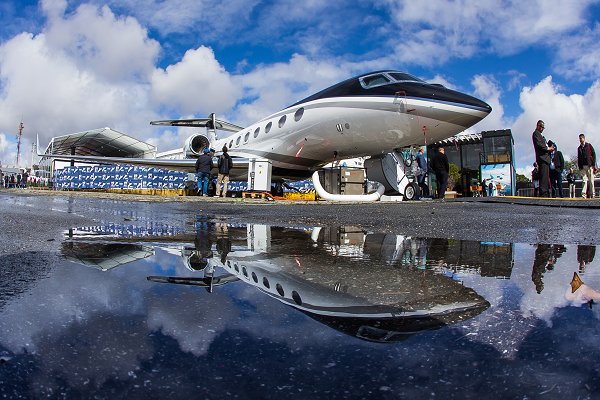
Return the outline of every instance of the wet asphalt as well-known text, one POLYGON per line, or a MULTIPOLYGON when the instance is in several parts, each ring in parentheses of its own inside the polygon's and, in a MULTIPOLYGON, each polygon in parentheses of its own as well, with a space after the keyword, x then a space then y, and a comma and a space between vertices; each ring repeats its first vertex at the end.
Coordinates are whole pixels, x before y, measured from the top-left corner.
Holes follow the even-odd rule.
POLYGON ((0 220, 2 224, 0 254, 21 253, 25 248, 53 252, 68 228, 93 224, 100 220, 121 223, 128 214, 142 214, 158 223, 181 226, 197 215, 221 218, 240 223, 253 222, 291 226, 355 226, 367 231, 397 234, 418 237, 441 238, 512 243, 600 244, 600 200, 573 200, 500 198, 487 200, 467 199, 463 201, 430 201, 354 203, 311 202, 253 199, 212 198, 184 196, 180 197, 79 192, 0 189, 0 220))

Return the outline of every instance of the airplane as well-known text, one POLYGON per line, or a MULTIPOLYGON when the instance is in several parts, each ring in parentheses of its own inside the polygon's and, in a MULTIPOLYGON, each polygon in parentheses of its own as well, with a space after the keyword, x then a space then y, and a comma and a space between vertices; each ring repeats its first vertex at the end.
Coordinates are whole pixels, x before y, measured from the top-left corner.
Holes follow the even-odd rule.
POLYGON ((37 154, 42 157, 86 162, 126 164, 183 171, 195 173, 195 162, 205 149, 211 149, 214 157, 220 156, 225 145, 233 161, 233 168, 230 172, 230 181, 247 180, 249 160, 269 160, 272 164, 271 182, 276 183, 304 180, 313 176, 314 183, 317 171, 333 161, 363 157, 371 158, 367 167, 367 179, 377 178, 387 191, 394 191, 412 199, 419 186, 405 178, 407 172, 403 165, 390 179, 388 172, 390 163, 410 165, 410 154, 406 155, 406 148, 434 143, 459 133, 479 122, 492 111, 487 103, 469 95, 449 89, 439 84, 428 83, 406 72, 387 70, 368 73, 351 78, 323 90, 244 128, 216 119, 213 113, 209 118, 151 121, 154 126, 207 127, 207 134, 196 133, 187 138, 184 147, 187 159, 143 159, 108 157, 37 154), (216 138, 216 129, 232 133, 228 137, 216 138))
MULTIPOLYGON (((427 242, 422 239, 396 235, 367 233, 355 227, 318 227, 308 230, 270 226, 261 224, 233 225, 213 221, 207 217, 198 217, 196 234, 150 236, 140 233, 146 246, 161 245, 163 250, 180 248, 182 260, 192 276, 148 276, 147 281, 202 287, 211 293, 221 286, 240 281, 254 287, 266 295, 301 312, 317 321, 341 332, 362 340, 384 343, 404 341, 424 331, 437 329, 473 318, 489 308, 490 303, 471 288, 431 267, 420 264, 426 256, 427 242), (216 274, 216 270, 224 270, 225 274, 216 274)), ((96 237, 78 229, 62 246, 63 257, 68 260, 102 269, 108 263, 120 262, 127 264, 141 257, 149 257, 155 253, 140 248, 135 238, 96 237)))

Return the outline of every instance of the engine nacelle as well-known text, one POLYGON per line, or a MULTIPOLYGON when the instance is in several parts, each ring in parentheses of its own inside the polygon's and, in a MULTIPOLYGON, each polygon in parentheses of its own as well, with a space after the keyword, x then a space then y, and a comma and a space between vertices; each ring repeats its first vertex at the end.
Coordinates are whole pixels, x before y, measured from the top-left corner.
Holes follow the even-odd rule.
POLYGON ((192 158, 200 156, 204 150, 210 148, 210 141, 208 137, 204 135, 200 134, 194 134, 187 138, 183 148, 186 158, 192 158))

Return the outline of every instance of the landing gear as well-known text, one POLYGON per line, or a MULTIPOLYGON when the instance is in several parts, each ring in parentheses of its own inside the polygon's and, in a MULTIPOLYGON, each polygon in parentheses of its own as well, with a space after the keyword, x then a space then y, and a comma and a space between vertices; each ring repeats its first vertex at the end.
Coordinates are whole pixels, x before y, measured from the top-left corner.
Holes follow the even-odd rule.
POLYGON ((403 199, 404 200, 408 201, 413 200, 418 196, 420 195, 420 189, 418 185, 414 182, 409 182, 406 186, 403 199))

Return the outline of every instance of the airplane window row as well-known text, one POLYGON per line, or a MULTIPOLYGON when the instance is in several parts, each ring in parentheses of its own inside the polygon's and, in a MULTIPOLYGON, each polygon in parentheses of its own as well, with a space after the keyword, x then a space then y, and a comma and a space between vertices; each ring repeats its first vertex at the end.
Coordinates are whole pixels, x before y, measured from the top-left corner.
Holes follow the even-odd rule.
POLYGON ((398 82, 403 82, 407 81, 414 82, 419 82, 423 83, 424 81, 410 74, 402 72, 389 72, 385 73, 379 73, 367 76, 360 78, 361 85, 365 88, 370 88, 398 82))
MULTIPOLYGON (((297 122, 303 117, 304 112, 304 108, 302 107, 295 112, 294 117, 294 121, 297 122)), ((285 114, 278 120, 278 127, 281 128, 285 125, 287 118, 285 114)), ((265 127, 265 134, 269 133, 273 125, 270 120, 265 127)), ((250 130, 244 134, 244 143, 248 142, 250 135, 250 130)), ((257 138, 260 132, 260 127, 258 127, 254 130, 253 137, 257 138)), ((235 141, 235 145, 239 147, 242 137, 240 134, 235 141)), ((234 143, 234 138, 229 143, 229 148, 232 148, 234 143)))
MULTIPOLYGON (((253 270, 249 276, 248 269, 244 266, 242 266, 241 271, 244 277, 249 279, 251 277, 254 282, 258 284, 259 280, 257 275, 253 270)), ((292 291, 291 296, 294 301, 298 305, 302 305, 302 300, 300 295, 297 291, 292 291)), ((277 283, 275 287, 276 291, 280 296, 285 297, 285 291, 283 287, 280 283, 277 283)), ((262 283, 266 289, 270 289, 270 283, 267 277, 262 277, 262 283)), ((238 273, 240 272, 240 269, 236 262, 233 265, 234 270, 238 273)), ((227 261, 228 266, 231 268, 231 262, 227 261)))

